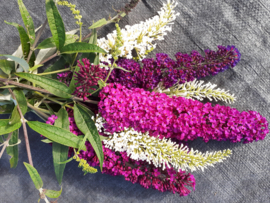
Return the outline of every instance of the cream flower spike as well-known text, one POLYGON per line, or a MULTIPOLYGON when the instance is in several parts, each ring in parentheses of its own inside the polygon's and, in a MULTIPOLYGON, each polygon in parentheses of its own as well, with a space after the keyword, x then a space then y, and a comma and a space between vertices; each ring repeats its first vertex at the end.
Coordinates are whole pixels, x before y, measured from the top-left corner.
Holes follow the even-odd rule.
POLYGON ((213 98, 215 101, 220 100, 225 101, 223 102, 231 103, 235 102, 236 98, 233 94, 228 93, 228 89, 227 91, 219 88, 215 88, 218 86, 215 84, 211 84, 210 82, 206 84, 202 84, 205 82, 203 81, 197 81, 196 79, 193 81, 182 84, 177 83, 173 86, 169 88, 166 88, 161 85, 163 84, 159 84, 155 91, 160 93, 164 93, 171 97, 173 96, 177 96, 184 97, 190 99, 196 99, 201 101, 205 98, 208 98, 211 102, 213 98))
POLYGON ((146 161, 151 164, 152 163, 157 167, 163 167, 163 171, 166 166, 172 167, 178 170, 185 170, 189 169, 192 171, 199 169, 204 170, 208 166, 213 166, 216 162, 221 162, 225 159, 231 154, 231 150, 227 150, 221 151, 202 154, 201 152, 195 151, 193 149, 189 149, 185 146, 181 144, 180 146, 174 142, 169 139, 160 139, 156 137, 149 136, 148 132, 144 133, 138 132, 131 128, 125 130, 121 132, 116 132, 112 134, 104 131, 103 125, 107 122, 103 118, 97 115, 96 120, 96 126, 99 132, 102 132, 110 136, 108 139, 103 141, 106 147, 115 151, 122 152, 126 152, 128 156, 132 159, 139 161, 146 161))
MULTIPOLYGON (((174 9, 177 4, 175 1, 169 1, 165 4, 164 2, 162 9, 157 13, 160 14, 149 19, 144 22, 141 22, 132 26, 126 25, 125 29, 121 29, 121 33, 123 40, 123 46, 119 48, 121 52, 118 57, 123 57, 128 59, 132 59, 132 50, 136 50, 138 57, 137 59, 142 60, 149 52, 153 50, 157 46, 152 42, 155 40, 164 40, 164 36, 172 30, 171 26, 179 13, 175 13, 174 9)), ((109 62, 109 59, 112 58, 111 51, 114 49, 116 42, 117 35, 116 30, 114 32, 107 35, 107 39, 103 38, 97 40, 97 45, 109 53, 106 55, 100 55, 100 61, 109 62)))

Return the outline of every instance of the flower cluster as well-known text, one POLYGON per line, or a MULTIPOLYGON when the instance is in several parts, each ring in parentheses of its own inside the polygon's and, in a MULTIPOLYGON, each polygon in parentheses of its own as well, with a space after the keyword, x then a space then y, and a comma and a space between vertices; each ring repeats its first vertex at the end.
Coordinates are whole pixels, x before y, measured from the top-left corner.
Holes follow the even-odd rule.
POLYGON ((239 142, 243 139, 245 143, 264 139, 269 130, 267 120, 258 113, 254 111, 245 112, 240 112, 234 108, 217 105, 212 108, 211 103, 204 104, 198 101, 174 96, 170 98, 166 94, 146 91, 138 88, 129 89, 119 84, 110 84, 103 88, 99 95, 102 100, 98 103, 100 115, 106 120, 105 129, 111 133, 124 130, 125 127, 131 127, 140 132, 144 133, 148 131, 151 136, 163 138, 174 138, 183 141, 193 140, 200 137, 206 142, 210 140, 228 140, 232 142, 239 142))
MULTIPOLYGON (((185 187, 188 186, 192 187, 195 191, 195 179, 193 175, 180 170, 178 172, 171 168, 167 166, 165 170, 160 167, 156 167, 152 164, 145 161, 137 161, 129 158, 126 152, 116 152, 112 150, 107 148, 103 145, 104 160, 103 165, 103 169, 102 173, 104 173, 116 176, 120 175, 124 176, 127 181, 131 181, 133 183, 138 183, 146 188, 151 188, 156 189, 163 192, 166 191, 170 191, 174 193, 177 193, 181 196, 186 196, 191 192, 185 187)), ((86 173, 93 173, 97 171, 91 167, 99 166, 99 161, 97 156, 91 144, 87 140, 86 145, 87 151, 81 151, 77 154, 72 157, 77 161, 80 162, 79 167, 83 167, 83 171, 86 173)), ((79 130, 76 125, 73 117, 69 117, 70 125, 70 131, 76 135, 82 134, 79 130)), ((97 117, 96 121, 96 125, 99 131, 101 131, 103 127, 104 121, 103 117, 97 117)), ((47 122, 48 124, 53 125, 58 116, 52 115, 47 122)), ((72 156, 72 149, 70 147, 69 156, 72 156)))
MULTIPOLYGON (((132 58, 132 52, 134 49, 137 53, 139 59, 144 58, 147 53, 155 48, 156 45, 152 43, 155 40, 163 40, 168 31, 171 31, 171 25, 176 18, 177 15, 173 9, 176 7, 177 3, 168 1, 168 3, 163 5, 162 9, 157 13, 160 15, 155 16, 151 19, 132 26, 127 25, 124 29, 121 30, 121 34, 123 39, 123 43, 119 50, 119 57, 124 57, 130 59, 132 58)), ((97 40, 97 45, 110 54, 104 55, 100 55, 100 61, 108 62, 112 57, 111 50, 115 47, 117 36, 117 32, 115 31, 107 35, 107 39, 105 38, 101 38, 97 40)))
POLYGON ((76 5, 68 2, 69 1, 58 1, 57 4, 62 6, 66 6, 69 7, 72 12, 73 16, 74 14, 74 19, 78 20, 76 21, 76 25, 77 24, 81 26, 82 26, 83 23, 81 21, 82 16, 78 14, 80 14, 80 11, 75 9, 76 7, 76 5))
POLYGON ((144 133, 137 132, 133 129, 125 129, 121 132, 115 132, 108 139, 103 141, 103 142, 107 148, 112 149, 117 152, 126 152, 131 159, 139 161, 139 160, 149 162, 147 163, 152 164, 156 167, 162 167, 163 171, 167 166, 170 168, 185 170, 190 169, 193 171, 199 168, 203 170, 208 166, 214 166, 212 165, 218 162, 221 162, 232 153, 230 150, 225 150, 222 152, 220 151, 212 153, 206 152, 208 153, 203 154, 197 151, 190 149, 182 144, 180 146, 174 142, 169 139, 162 138, 162 140, 158 138, 149 136, 148 132, 144 133))
MULTIPOLYGON (((162 170, 161 168, 156 168, 155 166, 144 161, 135 161, 128 157, 126 152, 115 152, 103 146, 104 160, 103 165, 103 169, 102 173, 104 173, 116 176, 120 175, 124 176, 125 180, 130 181, 133 183, 138 183, 145 188, 152 188, 163 192, 170 191, 174 193, 177 193, 181 196, 186 196, 191 192, 185 187, 190 186, 195 190, 195 179, 193 175, 180 170, 178 172, 171 168, 166 167, 166 170, 162 170)), ((98 166, 99 162, 97 157, 92 147, 89 142, 86 142, 87 151, 81 151, 78 156, 82 159, 86 159, 90 166, 98 166)))
POLYGON ((223 71, 230 67, 234 68, 233 67, 239 62, 241 55, 237 49, 233 46, 218 46, 218 51, 205 50, 205 57, 201 56, 197 51, 193 51, 191 55, 179 53, 175 55, 177 60, 176 61, 168 57, 168 55, 163 53, 156 54, 156 59, 143 59, 142 61, 143 65, 141 69, 139 68, 139 64, 132 60, 126 59, 122 59, 117 61, 117 65, 131 71, 132 72, 126 72, 122 70, 118 69, 113 71, 114 75, 111 76, 109 81, 119 83, 126 86, 130 87, 136 87, 146 89, 153 89, 158 86, 159 83, 162 82, 164 87, 168 88, 172 86, 178 82, 180 84, 211 75, 215 75, 219 72, 223 71))
POLYGON ((102 79, 103 81, 105 78, 107 73, 105 69, 100 68, 100 66, 98 65, 90 64, 89 60, 87 58, 83 58, 82 61, 83 64, 79 63, 81 62, 79 60, 77 65, 81 68, 80 69, 79 72, 75 72, 75 76, 74 77, 77 82, 75 85, 79 84, 80 85, 76 87, 75 94, 79 97, 84 98, 82 99, 87 100, 87 96, 89 96, 91 95, 91 91, 89 90, 95 90, 93 87, 93 86, 98 84, 98 80, 102 79))
POLYGON ((57 74, 57 78, 59 81, 64 83, 68 86, 69 86, 71 79, 72 74, 71 73, 73 72, 69 71, 66 71, 68 72, 59 73, 57 74))
POLYGON ((90 166, 85 159, 81 159, 77 154, 73 156, 73 159, 77 161, 78 163, 79 161, 79 165, 78 166, 83 169, 82 170, 84 173, 85 171, 84 175, 88 173, 96 173, 97 171, 97 169, 90 166))
POLYGON ((162 84, 161 82, 155 90, 155 91, 160 93, 164 93, 171 97, 173 96, 177 96, 184 97, 190 99, 196 99, 201 101, 205 98, 208 98, 212 102, 212 98, 216 100, 214 101, 221 100, 229 103, 233 103, 236 99, 234 95, 232 95, 226 91, 219 88, 215 89, 217 85, 215 84, 211 84, 210 82, 206 84, 202 84, 205 82, 203 81, 197 81, 196 79, 193 81, 182 84, 177 83, 173 86, 169 88, 165 88, 162 84))

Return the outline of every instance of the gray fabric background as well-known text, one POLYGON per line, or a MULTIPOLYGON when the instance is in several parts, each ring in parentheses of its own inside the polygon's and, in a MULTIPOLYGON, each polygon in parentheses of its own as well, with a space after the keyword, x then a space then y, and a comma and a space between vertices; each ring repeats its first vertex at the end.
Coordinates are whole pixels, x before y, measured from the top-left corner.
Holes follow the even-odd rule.
MULTIPOLYGON (((241 61, 234 69, 230 69, 213 77, 203 79, 218 84, 220 88, 228 89, 237 96, 237 102, 229 106, 242 110, 253 110, 258 111, 270 121, 270 48, 269 43, 270 35, 270 0, 226 0, 222 1, 214 0, 178 0, 177 10, 180 14, 173 27, 173 31, 167 36, 165 41, 159 42, 157 48, 149 57, 154 57, 155 53, 162 52, 167 53, 172 57, 178 51, 189 53, 193 50, 216 49, 216 45, 235 45, 240 51, 242 55, 241 61)), ((211 141, 205 144, 200 140, 193 141, 189 146, 202 151, 221 150, 229 148, 233 150, 233 155, 225 161, 204 171, 193 172, 197 182, 196 191, 192 191, 188 197, 182 197, 168 192, 162 193, 152 189, 144 189, 139 184, 135 184, 125 181, 123 177, 115 177, 98 173, 93 175, 89 174, 84 177, 76 162, 72 162, 67 165, 63 179, 63 192, 59 200, 60 203, 75 202, 81 203, 92 202, 98 203, 131 202, 137 203, 148 202, 160 202, 164 203, 185 202, 214 203, 221 202, 228 203, 257 202, 261 203, 270 202, 270 152, 269 147, 270 141, 269 134, 265 140, 250 144, 219 142, 211 141)), ((9 169, 8 155, 4 155, 0 162, 0 203, 28 203, 37 202, 38 194, 28 174, 23 165, 23 161, 27 161, 25 146, 23 141, 19 149, 19 163, 17 169, 9 169)), ((4 20, 23 24, 16 1, 12 0, 1 0, 0 11, 0 20, 1 34, 0 41, 1 53, 12 54, 19 44, 19 38, 16 28, 5 24, 4 20)), ((38 134, 29 129, 29 134, 34 165, 41 175, 45 188, 56 190, 60 189, 54 174, 52 159, 51 147, 41 142, 38 134)), ((113 7, 118 10, 129 0, 73 0, 77 7, 81 11, 85 25, 85 34, 92 21, 100 19, 109 15, 114 16, 113 7)), ((128 24, 132 25, 156 15, 161 6, 162 0, 142 0, 133 11, 120 22, 121 27, 128 24)), ((23 0, 33 18, 36 27, 40 26, 45 20, 45 13, 44 0, 23 0)), ((69 10, 60 6, 60 11, 64 19, 66 30, 76 29, 76 25, 69 10)), ((105 27, 99 33, 101 37, 114 29, 113 25, 105 27)), ((37 119, 36 115, 27 113, 27 119, 37 119)), ((47 25, 47 30, 41 39, 51 36, 47 25)), ((19 137, 23 140, 22 132, 19 137)))

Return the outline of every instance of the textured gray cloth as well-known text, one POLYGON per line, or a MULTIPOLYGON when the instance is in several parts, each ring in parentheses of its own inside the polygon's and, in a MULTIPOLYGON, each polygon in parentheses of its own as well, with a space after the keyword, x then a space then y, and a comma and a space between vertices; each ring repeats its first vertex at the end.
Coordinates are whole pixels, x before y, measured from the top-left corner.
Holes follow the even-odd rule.
MULTIPOLYGON (((150 56, 160 52, 167 53, 172 57, 177 52, 189 53, 193 50, 197 50, 202 53, 204 49, 217 49, 216 45, 235 45, 240 51, 242 55, 241 61, 234 69, 230 69, 213 77, 208 77, 203 80, 212 82, 236 95, 238 101, 231 105, 241 111, 246 110, 254 110, 259 112, 270 121, 270 49, 269 42, 270 25, 269 18, 270 0, 226 0, 222 1, 214 0, 204 1, 192 0, 178 0, 177 10, 180 14, 177 18, 172 32, 168 34, 165 41, 158 42, 157 48, 150 56)), ((77 166, 77 162, 72 162, 67 165, 63 179, 63 192, 58 202, 72 203, 76 202, 80 203, 93 202, 100 203, 141 202, 160 202, 165 203, 184 202, 215 203, 220 202, 229 203, 256 202, 263 203, 270 202, 270 139, 268 134, 265 140, 249 144, 210 141, 208 144, 198 140, 191 142, 190 146, 201 151, 221 150, 229 148, 233 150, 233 155, 222 163, 207 169, 203 172, 199 171, 193 172, 196 179, 196 191, 192 191, 188 197, 181 197, 177 194, 167 192, 163 193, 152 189, 144 189, 138 184, 133 184, 127 181, 122 177, 115 177, 99 173, 83 176, 83 172, 77 166)), ((4 155, 0 162, 0 203, 28 203, 37 202, 38 194, 23 164, 27 159, 24 141, 19 148, 19 161, 17 169, 9 169, 8 155, 4 155)), ((41 142, 38 134, 29 129, 29 136, 34 165, 41 175, 44 182, 44 188, 59 190, 60 188, 55 177, 52 160, 52 150, 50 146, 41 142)), ((0 39, 1 53, 12 54, 17 48, 20 43, 16 28, 4 23, 4 20, 23 24, 16 1, 2 0, 0 7, 0 25, 2 30, 0 39)), ((93 20, 115 15, 113 8, 119 9, 129 0, 102 0, 98 1, 82 0, 75 0, 71 3, 75 3, 82 14, 85 27, 83 34, 87 34, 87 28, 93 20)), ((162 4, 162 0, 142 0, 133 11, 120 22, 120 26, 123 27, 128 24, 132 25, 156 15, 162 4)), ((45 19, 45 11, 44 0, 23 0, 34 20, 35 27, 41 26, 45 19)), ((69 9, 60 7, 60 12, 63 17, 66 30, 76 29, 76 25, 69 9)), ((101 37, 115 28, 111 25, 104 28, 98 33, 101 37)), ((27 120, 38 119, 34 114, 28 113, 27 120)), ((44 39, 50 36, 47 25, 47 30, 41 38, 44 39)), ((24 140, 22 131, 19 138, 24 140)))

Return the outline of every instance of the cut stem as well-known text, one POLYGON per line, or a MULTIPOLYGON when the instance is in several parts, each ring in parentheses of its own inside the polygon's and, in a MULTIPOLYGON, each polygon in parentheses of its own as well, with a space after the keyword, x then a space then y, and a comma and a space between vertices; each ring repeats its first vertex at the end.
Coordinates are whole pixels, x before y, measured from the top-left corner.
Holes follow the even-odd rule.
MULTIPOLYGON (((32 159, 30 146, 28 136, 26 125, 25 123, 25 119, 23 115, 18 102, 17 103, 17 108, 21 118, 21 120, 23 127, 25 141, 27 153, 28 159, 30 165, 33 166, 33 163, 32 159)), ((17 101, 15 96, 11 89, 8 89, 13 98, 13 99, 17 101)), ((7 84, 8 86, 8 83, 7 84)))

